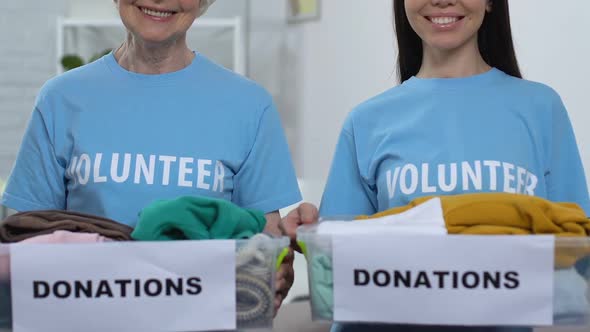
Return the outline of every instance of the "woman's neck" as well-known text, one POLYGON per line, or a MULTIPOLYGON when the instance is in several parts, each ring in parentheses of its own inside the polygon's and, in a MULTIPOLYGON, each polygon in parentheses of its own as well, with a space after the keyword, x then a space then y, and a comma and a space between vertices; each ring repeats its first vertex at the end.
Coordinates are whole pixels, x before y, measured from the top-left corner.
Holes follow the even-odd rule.
POLYGON ((155 45, 151 45, 143 43, 129 34, 126 41, 116 50, 114 55, 118 63, 124 68, 129 71, 144 74, 159 74, 168 73, 181 70, 189 66, 194 58, 194 53, 188 48, 184 39, 164 45, 163 44, 155 45))
POLYGON ((423 58, 421 68, 416 76, 422 78, 453 78, 466 77, 484 73, 492 69, 483 59, 479 51, 477 43, 469 43, 461 47, 450 51, 437 49, 424 45, 423 58))

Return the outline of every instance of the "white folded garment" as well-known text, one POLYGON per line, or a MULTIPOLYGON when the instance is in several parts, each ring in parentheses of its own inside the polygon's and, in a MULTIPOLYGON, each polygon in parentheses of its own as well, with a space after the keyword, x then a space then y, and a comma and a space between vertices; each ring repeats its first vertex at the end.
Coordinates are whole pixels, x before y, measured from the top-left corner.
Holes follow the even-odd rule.
POLYGON ((317 233, 333 235, 340 234, 380 234, 384 233, 401 234, 428 234, 439 235, 448 234, 444 218, 441 199, 434 198, 411 209, 399 214, 364 220, 350 221, 322 221, 318 226, 317 233))

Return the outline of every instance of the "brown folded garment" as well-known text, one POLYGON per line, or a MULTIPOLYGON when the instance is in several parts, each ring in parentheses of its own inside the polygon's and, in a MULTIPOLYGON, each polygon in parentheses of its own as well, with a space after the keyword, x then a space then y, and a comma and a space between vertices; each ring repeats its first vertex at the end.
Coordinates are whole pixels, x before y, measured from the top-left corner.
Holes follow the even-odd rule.
POLYGON ((0 242, 5 243, 14 243, 22 241, 31 237, 52 233, 59 230, 83 233, 95 233, 117 241, 128 241, 132 240, 130 236, 133 229, 128 226, 109 219, 81 213, 69 211, 51 210, 44 210, 40 211, 22 212, 8 217, 0 223, 0 242))

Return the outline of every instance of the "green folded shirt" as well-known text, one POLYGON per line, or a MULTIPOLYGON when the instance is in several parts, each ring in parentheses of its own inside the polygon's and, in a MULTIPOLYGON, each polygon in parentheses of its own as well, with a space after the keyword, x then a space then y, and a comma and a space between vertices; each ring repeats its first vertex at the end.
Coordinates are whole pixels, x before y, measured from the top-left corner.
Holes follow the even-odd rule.
POLYGON ((193 196, 185 196, 170 200, 159 200, 146 207, 141 211, 138 223, 131 235, 134 240, 145 241, 195 240, 216 239, 247 239, 263 231, 266 224, 266 220, 263 212, 255 210, 245 209, 225 200, 193 196))

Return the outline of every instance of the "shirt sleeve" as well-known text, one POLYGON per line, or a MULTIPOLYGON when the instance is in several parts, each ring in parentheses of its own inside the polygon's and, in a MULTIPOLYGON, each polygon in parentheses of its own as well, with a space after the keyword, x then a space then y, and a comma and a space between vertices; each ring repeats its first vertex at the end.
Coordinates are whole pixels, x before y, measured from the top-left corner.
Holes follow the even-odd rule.
POLYGON ((320 206, 320 216, 325 218, 352 217, 359 215, 373 214, 377 212, 377 196, 375 191, 371 189, 361 174, 355 139, 350 117, 349 117, 341 131, 320 206))
POLYGON ((262 113, 252 148, 234 178, 234 189, 232 201, 241 207, 259 210, 266 213, 275 211, 301 201, 301 197, 292 160, 286 138, 281 124, 279 115, 272 102, 262 113))
POLYGON ((588 217, 590 214, 590 202, 584 170, 573 129, 567 112, 560 97, 556 96, 553 105, 553 115, 550 151, 548 158, 548 169, 545 175, 547 187, 548 199, 552 201, 561 202, 573 202, 579 204, 585 211, 588 217))
POLYGON ((5 206, 17 211, 25 211, 50 209, 65 210, 66 204, 65 167, 58 162, 51 136, 50 121, 44 117, 39 109, 35 108, 28 123, 16 160, 8 180, 1 202, 5 206))

